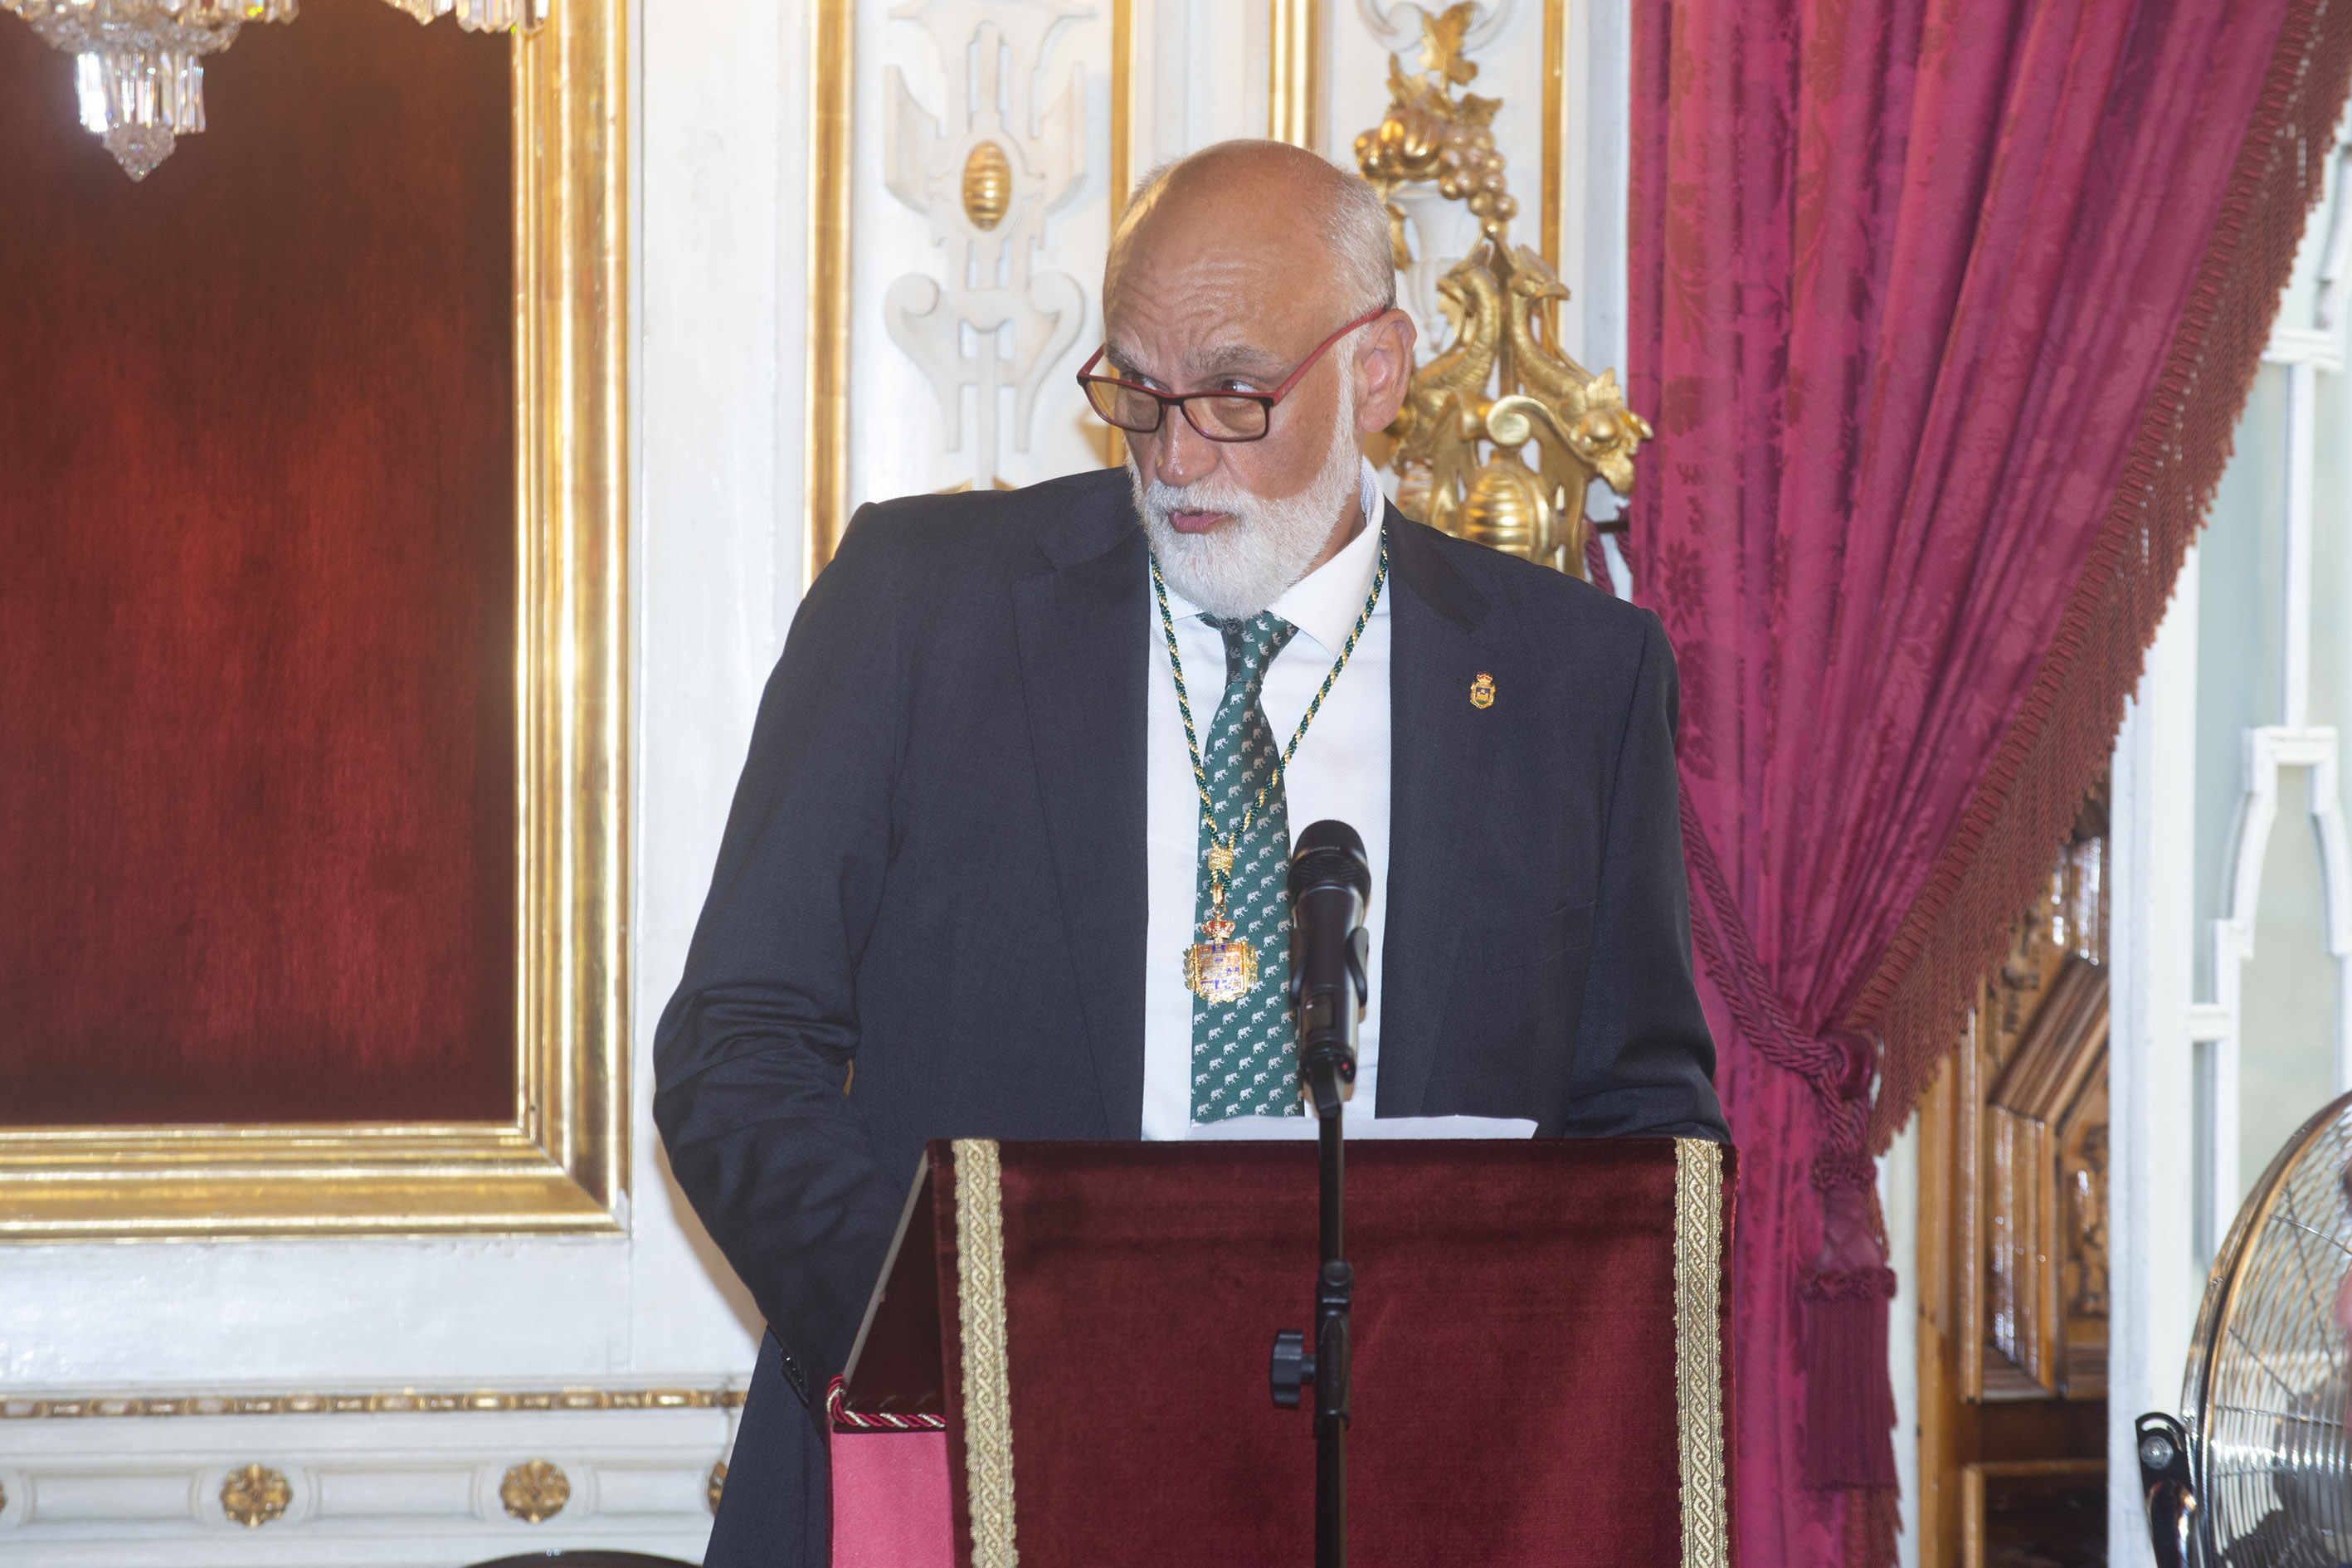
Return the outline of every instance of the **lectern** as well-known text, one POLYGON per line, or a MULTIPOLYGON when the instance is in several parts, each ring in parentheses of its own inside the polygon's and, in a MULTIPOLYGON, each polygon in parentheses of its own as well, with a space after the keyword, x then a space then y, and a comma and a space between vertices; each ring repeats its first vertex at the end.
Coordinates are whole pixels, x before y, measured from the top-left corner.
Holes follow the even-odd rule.
MULTIPOLYGON (((831 1399, 835 1568, 1076 1568, 1098 1564, 1299 1565, 1313 1560, 1315 1446, 1307 1413, 1274 1406, 1267 1362, 1276 1331, 1307 1321, 1318 1244, 1316 1151, 1312 1143, 1003 1143, 976 1140, 930 1145, 845 1377, 831 1399)), ((1505 1568, 1513 1564, 1728 1568, 1727 1308, 1734 1153, 1702 1140, 1361 1142, 1349 1151, 1349 1251, 1357 1276, 1349 1519, 1349 1557, 1365 1568, 1505 1568)))

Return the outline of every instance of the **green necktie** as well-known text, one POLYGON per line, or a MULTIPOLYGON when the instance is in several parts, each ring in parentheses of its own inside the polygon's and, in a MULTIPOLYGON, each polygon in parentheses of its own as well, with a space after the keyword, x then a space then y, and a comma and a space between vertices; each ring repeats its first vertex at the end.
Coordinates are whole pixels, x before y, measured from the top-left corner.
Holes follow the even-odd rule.
MULTIPOLYGON (((1240 939, 1251 942, 1258 955, 1258 983, 1248 994, 1231 1004, 1213 1004, 1195 994, 1192 1008, 1193 1076, 1192 1120, 1200 1123, 1246 1115, 1302 1115, 1294 1068, 1295 1034, 1287 996, 1290 974, 1286 876, 1290 840, 1283 782, 1276 776, 1281 752, 1260 701, 1267 668, 1297 628, 1269 612, 1243 622, 1202 616, 1224 639, 1227 679, 1224 691, 1202 757, 1218 826, 1214 841, 1239 827, 1262 787, 1273 782, 1247 832, 1235 843, 1225 911, 1240 939)), ((1210 828, 1200 827, 1201 867, 1196 883, 1196 922, 1211 918, 1210 828)))

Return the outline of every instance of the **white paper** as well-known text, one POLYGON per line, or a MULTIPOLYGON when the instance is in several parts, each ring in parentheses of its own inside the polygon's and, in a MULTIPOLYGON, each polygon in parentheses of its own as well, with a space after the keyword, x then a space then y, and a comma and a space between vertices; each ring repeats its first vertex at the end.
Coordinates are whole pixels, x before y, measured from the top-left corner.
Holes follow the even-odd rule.
MULTIPOLYGON (((1343 1134, 1349 1142, 1371 1139, 1502 1139, 1532 1137, 1536 1127, 1535 1121, 1457 1115, 1427 1117, 1387 1118, 1354 1114, 1357 1101, 1349 1101, 1344 1117, 1343 1134)), ((1312 1116, 1287 1117, 1251 1116, 1192 1126, 1187 1141, 1255 1141, 1315 1138, 1318 1125, 1312 1116)))

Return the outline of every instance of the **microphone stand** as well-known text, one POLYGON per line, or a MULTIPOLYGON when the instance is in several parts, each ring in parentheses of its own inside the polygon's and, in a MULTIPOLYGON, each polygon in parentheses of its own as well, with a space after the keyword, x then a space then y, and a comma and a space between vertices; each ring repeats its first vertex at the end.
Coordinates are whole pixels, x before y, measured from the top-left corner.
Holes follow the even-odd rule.
POLYGON ((1316 1300, 1315 1428, 1317 1446, 1317 1568, 1344 1568, 1346 1558, 1346 1436, 1351 1415, 1349 1392, 1352 1267, 1342 1258, 1344 1145, 1337 1063, 1325 1062, 1319 1065, 1312 1083, 1318 1120, 1320 1262, 1316 1300))
POLYGON ((1293 855, 1287 884, 1293 910, 1291 1000, 1297 1030, 1299 1082, 1318 1121, 1320 1254, 1316 1284, 1313 1353, 1297 1330, 1276 1333, 1269 1370, 1275 1405, 1297 1409, 1307 1384, 1315 1389, 1316 1568, 1344 1568, 1346 1558, 1346 1436, 1350 1419, 1352 1268, 1344 1258, 1344 1172, 1343 1101, 1352 1090, 1357 1072, 1357 1034, 1368 997, 1369 950, 1363 917, 1371 880, 1361 840, 1346 824, 1324 820, 1307 828, 1293 855))
POLYGON ((1318 1122, 1320 1259, 1317 1277, 1314 1352, 1309 1355, 1299 1331, 1278 1331, 1270 1365, 1274 1403, 1288 1409, 1300 1405, 1302 1385, 1311 1384, 1315 1392, 1316 1483, 1316 1568, 1344 1568, 1346 1558, 1346 1436, 1350 1418, 1350 1316, 1354 1270, 1344 1258, 1344 1140, 1342 1129, 1341 1062, 1335 1052, 1310 1061, 1304 1068, 1318 1122))

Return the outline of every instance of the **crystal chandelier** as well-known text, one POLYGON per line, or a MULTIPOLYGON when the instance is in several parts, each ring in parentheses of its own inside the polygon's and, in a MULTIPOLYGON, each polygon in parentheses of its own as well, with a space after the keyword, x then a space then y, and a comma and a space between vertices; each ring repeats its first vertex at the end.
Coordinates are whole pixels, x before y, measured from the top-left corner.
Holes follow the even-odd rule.
MULTIPOLYGON (((243 22, 288 22, 297 15, 297 0, 0 0, 1 5, 23 17, 47 44, 74 56, 80 121, 103 143, 134 181, 142 179, 172 153, 178 136, 205 129, 202 56, 227 48, 243 22)), ((471 31, 536 27, 544 18, 548 0, 390 0, 422 24, 455 12, 462 27, 471 31)))

